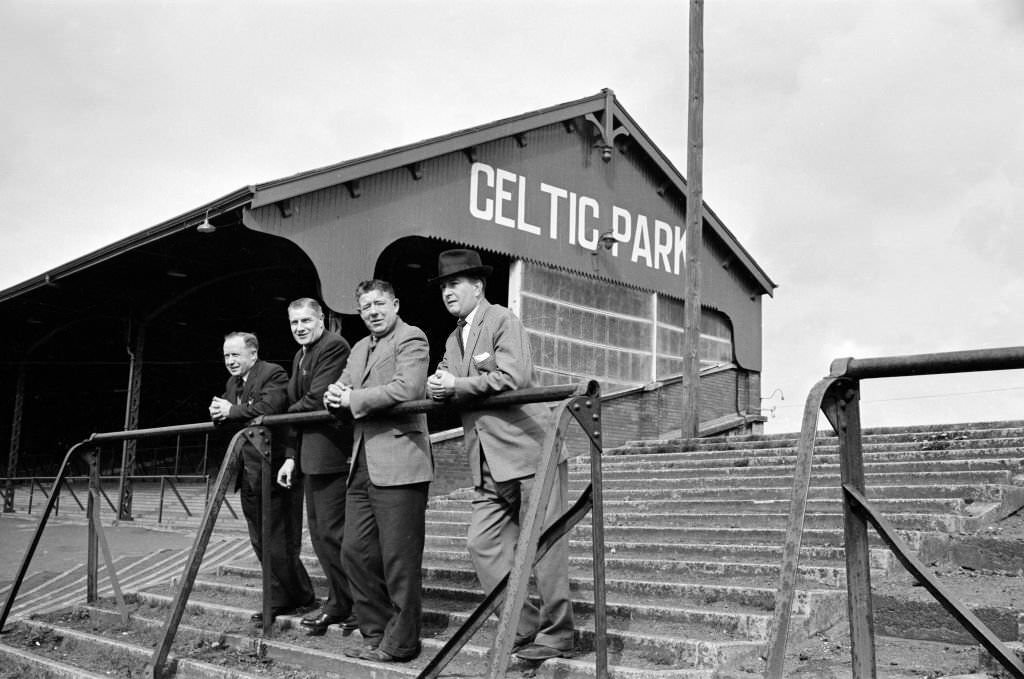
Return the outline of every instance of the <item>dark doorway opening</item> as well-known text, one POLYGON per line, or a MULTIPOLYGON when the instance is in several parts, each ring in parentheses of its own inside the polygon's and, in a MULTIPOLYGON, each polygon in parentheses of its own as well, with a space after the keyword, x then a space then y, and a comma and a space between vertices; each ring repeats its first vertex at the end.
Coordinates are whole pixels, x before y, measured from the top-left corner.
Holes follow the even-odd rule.
MULTIPOLYGON (((443 356, 446 339, 455 328, 455 320, 443 305, 438 285, 427 282, 437 276, 437 260, 440 252, 461 246, 451 242, 417 236, 400 239, 391 244, 380 254, 375 269, 375 277, 389 281, 394 287, 400 302, 400 316, 408 323, 421 328, 427 336, 430 344, 430 373, 434 370, 443 356)), ((495 269, 486 283, 486 296, 489 301, 507 306, 509 273, 511 261, 508 257, 480 250, 481 260, 495 269)), ((429 421, 431 431, 439 431, 462 426, 456 414, 430 416, 429 421)))

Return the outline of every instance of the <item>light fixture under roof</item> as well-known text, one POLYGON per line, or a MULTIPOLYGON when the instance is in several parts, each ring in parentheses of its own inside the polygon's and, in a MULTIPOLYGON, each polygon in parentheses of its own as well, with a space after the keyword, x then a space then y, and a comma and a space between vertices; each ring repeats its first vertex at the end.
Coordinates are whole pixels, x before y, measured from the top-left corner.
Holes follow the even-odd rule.
POLYGON ((209 213, 207 212, 202 223, 198 224, 196 228, 197 231, 203 234, 214 233, 218 228, 209 221, 209 213))

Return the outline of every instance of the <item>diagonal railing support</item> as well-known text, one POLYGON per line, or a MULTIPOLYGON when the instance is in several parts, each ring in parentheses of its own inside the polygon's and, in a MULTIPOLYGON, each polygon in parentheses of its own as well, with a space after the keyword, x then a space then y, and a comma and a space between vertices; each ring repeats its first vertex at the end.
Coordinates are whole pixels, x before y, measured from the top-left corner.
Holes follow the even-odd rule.
POLYGON ((766 679, 782 679, 783 665, 790 621, 798 576, 799 554, 802 543, 803 531, 819 413, 825 395, 835 382, 835 378, 827 378, 818 382, 811 390, 806 400, 797 449, 787 533, 784 544, 779 587, 776 596, 774 613, 769 635, 766 679))
POLYGON ((98 598, 98 561, 96 553, 98 546, 102 551, 107 573, 110 580, 123 625, 128 625, 128 611, 118 579, 110 550, 101 521, 99 495, 100 486, 99 459, 98 451, 94 449, 86 453, 85 457, 89 467, 89 493, 87 501, 88 528, 87 599, 88 603, 95 603, 98 598))
MULTIPOLYGON (((552 415, 557 425, 546 434, 540 462, 526 509, 520 516, 520 531, 510 572, 504 605, 491 651, 489 677, 493 679, 504 677, 520 616, 526 599, 531 571, 534 563, 543 520, 558 470, 569 423, 573 418, 580 423, 591 442, 592 459, 591 468, 597 467, 600 475, 600 401, 597 384, 593 382, 588 394, 571 398, 559 404, 552 415)), ((595 653, 597 657, 597 677, 607 677, 603 557, 603 544, 599 547, 595 539, 594 554, 595 584, 595 653)), ((594 526, 593 534, 603 537, 603 526, 594 526)), ((594 516, 597 521, 601 521, 595 509, 594 516)), ((595 497, 601 494, 599 486, 595 497)))
POLYGON ((767 650, 765 679, 782 679, 787 638, 796 585, 800 550, 819 410, 823 411, 838 435, 844 517, 844 534, 847 563, 848 612, 851 634, 852 675, 854 679, 875 678, 876 670, 873 617, 870 584, 870 557, 867 527, 869 521, 900 561, 939 602, 953 616, 1016 678, 1024 679, 1024 666, 967 607, 951 598, 923 569, 889 524, 866 503, 859 401, 859 383, 861 379, 1017 369, 1024 368, 1024 346, 1003 348, 862 359, 846 358, 833 360, 829 375, 814 386, 807 398, 798 445, 790 514, 776 603, 767 650))
MULTIPOLYGON (((463 409, 498 408, 525 403, 547 403, 569 399, 559 412, 568 414, 567 418, 559 417, 563 430, 570 416, 580 423, 591 444, 591 485, 570 511, 552 524, 537 543, 540 520, 534 516, 532 548, 528 548, 534 561, 540 558, 589 512, 593 512, 595 592, 595 647, 598 679, 606 677, 603 515, 601 500, 601 462, 600 397, 598 383, 555 385, 507 392, 462 405, 463 409)), ((220 507, 224 505, 237 517, 225 495, 237 476, 241 447, 248 442, 260 453, 264 483, 264 511, 269 512, 271 434, 268 426, 294 426, 333 421, 336 415, 327 411, 263 416, 254 420, 234 435, 228 446, 210 498, 211 488, 208 481, 206 508, 160 640, 157 645, 148 671, 158 679, 165 669, 170 650, 212 533, 220 507)), ((60 488, 68 476, 69 461, 86 445, 188 433, 208 433, 219 428, 214 423, 205 422, 167 427, 98 433, 69 449, 48 492, 33 478, 48 501, 0 616, 0 632, 7 619, 49 517, 59 504, 60 488)), ((98 517, 99 498, 103 497, 113 511, 117 511, 99 485, 97 457, 97 474, 90 476, 89 502, 91 570, 94 574, 98 566, 97 550, 101 545, 114 583, 113 566, 98 517)), ((461 631, 444 648, 454 650, 448 655, 440 654, 427 665, 441 670, 505 598, 505 587, 503 583, 492 592, 475 614, 476 626, 467 632, 461 631)), ((447 405, 425 399, 400 404, 388 410, 387 416, 444 411, 447 405)), ((535 483, 528 504, 543 507, 551 486, 548 481, 542 484, 535 483), (537 495, 539 486, 548 485, 548 491, 537 495)), ((557 461, 553 443, 564 441, 564 432, 548 436, 552 451, 548 461, 557 461)), ((116 592, 123 618, 128 615, 122 597, 116 592)), ((268 611, 264 607, 264 621, 273 621, 268 611)), ((270 518, 263 514, 263 527, 269 526, 270 518)), ((263 546, 269 545, 269 536, 263 534, 263 546)), ((269 605, 270 595, 264 595, 264 606, 269 605)), ((270 577, 264 571, 264 588, 270 577)), ((521 611, 521 599, 519 605, 508 610, 521 611)), ((530 575, 524 563, 521 572, 530 575)), ((265 555, 262 562, 269 563, 269 556, 265 555)))
MULTIPOLYGON (((39 522, 17 572, 0 617, 0 632, 4 631, 3 627, 8 617, 14 601, 26 574, 47 522, 59 496, 59 491, 48 494, 47 502, 39 522)), ((69 462, 89 441, 82 441, 69 449, 59 468, 53 487, 58 489, 68 474, 69 462)))
MULTIPOLYGON (((440 650, 417 675, 417 679, 436 679, 472 637, 486 622, 491 615, 497 612, 505 601, 509 578, 507 573, 484 599, 440 650)), ((593 507, 592 496, 592 486, 588 485, 572 507, 549 527, 541 536, 534 559, 534 565, 540 561, 557 541, 565 536, 593 507)))
POLYGON ((195 578, 198 572, 215 525, 219 510, 229 489, 237 477, 240 450, 246 439, 246 428, 233 435, 228 447, 215 483, 213 496, 205 508, 204 515, 181 577, 178 583, 178 588, 159 642, 151 660, 150 669, 154 679, 160 679, 172 644, 189 598, 195 578))

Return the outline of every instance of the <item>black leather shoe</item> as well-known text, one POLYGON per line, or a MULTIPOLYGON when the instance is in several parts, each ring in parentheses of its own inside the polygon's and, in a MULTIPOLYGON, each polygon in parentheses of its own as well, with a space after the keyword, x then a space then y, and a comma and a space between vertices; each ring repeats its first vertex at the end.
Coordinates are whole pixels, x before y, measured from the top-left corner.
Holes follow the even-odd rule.
POLYGON ((341 616, 321 612, 319 613, 310 615, 302 618, 300 624, 304 627, 327 627, 328 625, 340 623, 346 619, 341 616))
POLYGON ((343 654, 348 657, 353 658, 362 659, 363 654, 377 649, 377 645, 368 644, 344 650, 343 654))
POLYGON ((349 636, 355 631, 359 629, 359 625, 356 616, 352 614, 342 622, 341 627, 343 636, 349 636))
POLYGON ((518 658, 529 661, 542 662, 549 659, 561 657, 563 658, 572 656, 572 652, 568 650, 557 649, 543 644, 533 643, 518 651, 515 654, 518 658))
POLYGON ((520 651, 531 645, 533 642, 535 637, 532 635, 523 637, 517 636, 511 649, 511 654, 516 655, 520 651))
POLYGON ((325 634, 329 625, 334 624, 342 623, 346 620, 342 616, 323 613, 313 616, 308 616, 302 619, 300 623, 303 628, 306 629, 309 635, 317 636, 325 634))
MULTIPOLYGON (((276 618, 280 616, 293 614, 298 611, 298 607, 275 607, 271 609, 272 616, 276 618)), ((250 621, 258 625, 263 625, 263 615, 262 610, 253 614, 250 618, 250 621)))

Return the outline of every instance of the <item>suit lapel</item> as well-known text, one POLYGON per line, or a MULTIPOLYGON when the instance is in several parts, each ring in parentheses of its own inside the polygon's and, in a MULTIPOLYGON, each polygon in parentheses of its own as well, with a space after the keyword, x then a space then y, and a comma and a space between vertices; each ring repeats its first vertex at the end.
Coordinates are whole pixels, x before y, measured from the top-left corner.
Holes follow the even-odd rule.
POLYGON ((395 328, 386 336, 378 340, 376 346, 372 352, 370 352, 370 342, 368 341, 366 346, 367 356, 362 378, 365 383, 373 366, 376 364, 387 351, 391 351, 390 346, 395 336, 400 330, 401 321, 399 320, 396 324, 395 328))
POLYGON ((305 388, 302 382, 301 365, 302 352, 301 348, 296 353, 293 359, 292 374, 293 379, 289 380, 288 391, 290 401, 296 401, 300 393, 305 393, 305 388))
POLYGON ((255 384, 260 364, 257 362, 252 367, 246 377, 236 399, 239 403, 244 404, 248 402, 250 393, 252 390, 252 385, 255 384))
POLYGON ((476 347, 487 312, 490 305, 486 300, 482 300, 479 304, 465 344, 465 352, 462 361, 463 374, 469 375, 472 357, 476 353, 476 347))
POLYGON ((317 362, 320 345, 323 338, 322 336, 317 342, 306 348, 305 355, 303 358, 301 348, 298 354, 298 361, 295 369, 299 375, 298 384, 299 388, 295 398, 307 392, 311 383, 314 366, 317 362))
POLYGON ((354 378, 358 378, 359 383, 350 385, 357 388, 364 386, 368 372, 370 355, 369 350, 369 338, 365 342, 361 341, 357 343, 353 349, 349 359, 350 373, 354 378))

